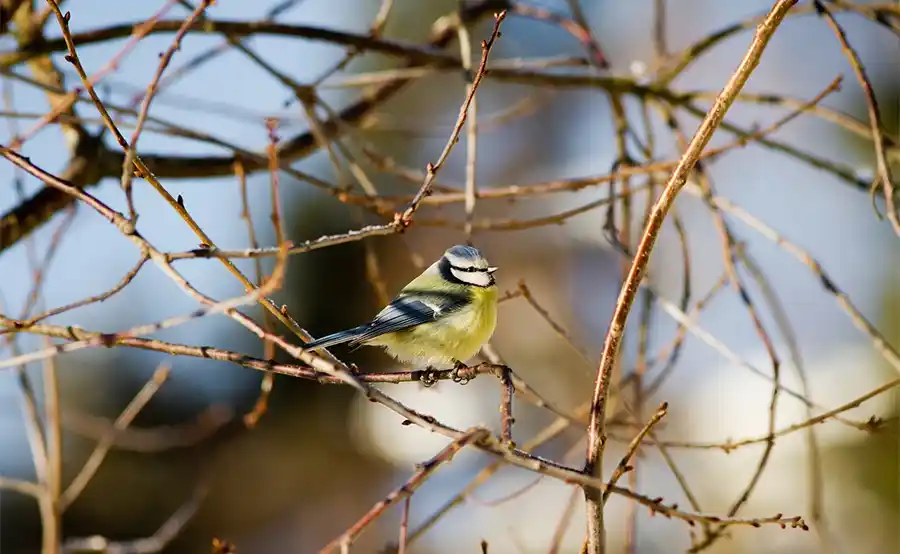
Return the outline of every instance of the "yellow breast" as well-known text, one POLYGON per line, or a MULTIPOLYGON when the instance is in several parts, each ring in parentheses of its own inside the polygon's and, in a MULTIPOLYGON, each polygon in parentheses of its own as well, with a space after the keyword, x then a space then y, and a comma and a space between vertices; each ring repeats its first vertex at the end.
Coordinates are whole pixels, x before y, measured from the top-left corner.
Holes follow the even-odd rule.
POLYGON ((470 287, 472 302, 465 308, 456 313, 440 319, 433 323, 422 325, 403 331, 381 336, 368 344, 385 346, 389 354, 401 361, 419 366, 436 368, 450 366, 456 361, 465 362, 472 358, 491 337, 495 329, 497 321, 497 303, 498 291, 496 286, 485 288, 470 287))
POLYGON ((478 341, 478 345, 472 355, 474 355, 481 346, 490 339, 495 329, 497 320, 497 308, 498 290, 496 286, 492 286, 487 288, 477 288, 472 291, 473 299, 473 305, 477 308, 472 312, 477 312, 478 314, 473 323, 471 331, 474 340, 478 341))

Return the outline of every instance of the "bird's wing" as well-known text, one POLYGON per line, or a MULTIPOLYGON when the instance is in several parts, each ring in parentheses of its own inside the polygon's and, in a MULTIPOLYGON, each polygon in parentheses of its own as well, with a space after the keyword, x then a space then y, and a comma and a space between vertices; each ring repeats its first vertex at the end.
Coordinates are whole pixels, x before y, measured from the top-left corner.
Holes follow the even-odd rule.
POLYGON ((471 300, 469 296, 464 294, 441 292, 409 291, 398 297, 386 307, 367 325, 358 328, 361 332, 349 341, 352 346, 385 334, 408 329, 426 323, 432 322, 442 317, 454 312, 467 305, 471 300))
POLYGON ((306 350, 314 350, 328 347, 352 341, 358 336, 366 330, 366 325, 334 333, 306 343, 302 346, 306 350))

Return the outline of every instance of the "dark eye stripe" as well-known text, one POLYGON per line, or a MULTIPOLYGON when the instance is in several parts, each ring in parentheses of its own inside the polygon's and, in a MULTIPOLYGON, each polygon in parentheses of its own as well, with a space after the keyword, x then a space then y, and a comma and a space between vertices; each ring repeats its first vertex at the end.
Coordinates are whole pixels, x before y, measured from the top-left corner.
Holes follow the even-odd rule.
POLYGON ((451 268, 458 271, 469 272, 483 272, 488 270, 486 269, 485 269, 473 267, 462 268, 462 267, 455 266, 451 264, 451 268))

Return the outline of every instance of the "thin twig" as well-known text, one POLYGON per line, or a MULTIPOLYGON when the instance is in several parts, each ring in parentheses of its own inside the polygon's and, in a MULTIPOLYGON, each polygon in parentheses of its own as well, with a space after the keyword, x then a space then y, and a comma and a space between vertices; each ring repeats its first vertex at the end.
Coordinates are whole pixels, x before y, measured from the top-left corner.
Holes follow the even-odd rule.
POLYGON ((448 158, 459 137, 465 123, 477 89, 487 72, 487 64, 490 53, 496 41, 500 36, 500 27, 506 15, 506 10, 502 10, 494 16, 495 21, 491 36, 487 41, 481 41, 482 53, 480 63, 459 112, 458 118, 448 141, 436 162, 427 164, 425 178, 417 193, 403 211, 395 214, 394 225, 405 229, 411 224, 413 215, 424 198, 430 194, 432 185, 438 173, 448 158))
MULTIPOLYGON (((634 257, 634 262, 620 293, 605 341, 592 400, 591 420, 588 429, 588 450, 584 471, 596 477, 602 470, 603 451, 606 439, 605 432, 606 403, 613 366, 618 358, 618 352, 626 321, 649 261, 649 257, 666 214, 674 202, 676 196, 685 183, 698 158, 727 111, 757 65, 769 40, 796 0, 779 0, 772 9, 764 22, 760 24, 748 52, 699 127, 687 150, 668 181, 650 216, 634 257)), ((606 553, 602 498, 596 491, 586 489, 585 493, 588 506, 588 554, 606 553)))
POLYGON ((72 554, 85 551, 96 552, 102 552, 106 554, 153 554, 163 551, 181 532, 188 523, 193 519, 210 490, 213 473, 209 471, 202 475, 190 498, 163 523, 152 536, 128 541, 111 541, 105 537, 99 536, 68 539, 63 546, 63 551, 68 554, 72 554))
MULTIPOLYGON (((279 140, 276 133, 277 125, 276 120, 268 120, 267 124, 269 135, 269 144, 268 149, 270 177, 271 201, 271 219, 277 243, 282 245, 285 234, 281 214, 281 206, 278 169, 279 165, 277 145, 279 140)), ((244 417, 244 421, 247 426, 253 428, 258 422, 260 417, 267 411, 269 398, 273 389, 275 373, 268 372, 263 375, 260 384, 260 393, 252 410, 244 417)), ((247 196, 246 173, 241 164, 238 171, 241 189, 243 209, 242 213, 247 225, 251 248, 258 248, 247 196)), ((263 340, 264 358, 268 360, 273 360, 275 356, 275 344, 270 340, 263 340)), ((257 287, 263 283, 263 274, 260 258, 255 258, 254 263, 257 287)), ((269 334, 274 333, 274 324, 270 312, 263 312, 264 328, 269 334)))
MULTIPOLYGON (((27 326, 32 325, 51 317, 82 307, 95 303, 103 302, 120 292, 134 280, 140 270, 149 259, 147 255, 142 255, 138 261, 112 289, 98 295, 89 297, 48 311, 40 315, 29 318, 24 324, 27 326)), ((1 334, 6 331, 0 331, 1 334)))
POLYGON ((128 203, 130 216, 133 221, 137 216, 133 203, 132 194, 132 183, 134 176, 133 165, 137 150, 137 145, 149 112, 150 105, 157 92, 160 80, 165 70, 168 66, 175 52, 180 49, 182 41, 187 31, 193 24, 213 2, 213 0, 202 0, 198 6, 184 21, 182 25, 178 30, 171 44, 161 56, 156 72, 148 85, 140 108, 135 126, 128 145, 120 144, 126 152, 122 165, 123 171, 121 182, 128 203))
MULTIPOLYGON (((153 30, 160 20, 171 8, 177 0, 168 0, 162 7, 143 23, 132 26, 129 39, 118 53, 113 56, 101 69, 89 77, 89 81, 93 84, 99 84, 107 74, 117 69, 127 54, 136 47, 139 42, 153 30)), ((15 149, 22 145, 35 135, 44 127, 53 122, 60 116, 71 108, 79 96, 79 91, 75 90, 67 94, 31 128, 21 135, 16 135, 10 146, 15 149)), ((53 13, 51 4, 46 12, 48 16, 53 13)))
POLYGON ((466 446, 483 439, 487 436, 488 432, 482 428, 474 428, 466 433, 446 447, 429 460, 421 465, 419 470, 402 485, 376 504, 359 520, 346 531, 319 550, 319 554, 326 554, 344 545, 349 545, 360 535, 362 531, 386 510, 397 501, 409 497, 430 477, 432 473, 442 465, 449 462, 456 454, 466 446))
POLYGON ((149 402, 169 376, 170 370, 168 366, 160 366, 118 417, 111 428, 102 436, 81 468, 59 499, 60 510, 63 511, 71 505, 80 495, 95 475, 115 441, 118 433, 126 429, 149 402))
MULTIPOLYGON (((42 514, 43 538, 43 552, 47 554, 59 552, 59 546, 62 534, 62 509, 61 500, 63 473, 63 439, 61 425, 60 390, 56 361, 52 358, 47 358, 42 365, 42 381, 44 392, 45 433, 47 458, 47 478, 45 495, 51 517, 47 519, 46 514, 42 514)), ((49 337, 44 337, 44 344, 49 345, 50 341, 49 337)))
MULTIPOLYGON (((668 404, 664 402, 659 407, 657 411, 637 434, 627 448, 626 453, 622 458, 613 473, 609 481, 610 487, 615 486, 621 476, 631 470, 629 462, 633 456, 635 456, 641 443, 654 426, 660 422, 667 414, 668 404)), ((604 504, 607 500, 612 490, 608 488, 604 493, 602 497, 604 504)))
MULTIPOLYGON (((108 112, 91 84, 79 59, 68 24, 69 17, 63 14, 54 0, 48 0, 55 12, 66 43, 69 54, 66 58, 76 69, 107 127, 113 134, 122 149, 129 153, 130 146, 116 126, 108 112)), ((215 243, 200 227, 187 211, 180 196, 177 200, 167 191, 149 169, 140 156, 134 154, 133 165, 141 174, 187 224, 208 250, 216 248, 215 243)), ((257 301, 298 336, 303 332, 292 325, 292 321, 277 307, 265 295, 257 294, 257 301)), ((221 262, 242 284, 248 292, 256 289, 252 282, 227 258, 218 258, 221 262)), ((204 0, 204 5, 210 1, 204 0)), ((134 226, 133 219, 130 226, 134 226)))
POLYGON ((873 198, 880 184, 887 207, 887 215, 895 232, 900 236, 900 213, 896 204, 897 200, 891 168, 886 155, 886 143, 882 129, 881 114, 873 87, 860 58, 856 51, 850 44, 844 31, 828 8, 819 0, 814 0, 813 4, 817 12, 824 16, 837 37, 842 49, 850 64, 864 94, 874 145, 878 179, 872 184, 872 192, 873 198))
MULTIPOLYGON (((820 263, 801 247, 773 229, 757 217, 722 197, 715 197, 710 199, 718 206, 746 224, 764 237, 776 244, 810 270, 827 293, 833 296, 841 309, 847 314, 853 325, 863 333, 870 341, 874 350, 900 375, 900 352, 892 346, 874 324, 870 322, 847 294, 824 269, 820 263)), ((688 192, 697 195, 702 194, 692 187, 688 187, 688 192)))
POLYGON ((512 427, 515 420, 514 419, 512 407, 514 394, 514 387, 510 369, 504 365, 498 370, 497 375, 501 384, 501 399, 500 403, 501 423, 501 439, 512 444, 512 427))
POLYGON ((411 499, 411 495, 405 498, 403 507, 403 511, 401 519, 398 543, 398 554, 405 554, 406 550, 408 531, 411 499))
POLYGON ((114 435, 113 449, 144 453, 159 453, 175 449, 192 447, 212 437, 234 418, 233 410, 229 407, 220 405, 213 405, 186 422, 151 427, 114 430, 115 422, 103 417, 83 413, 72 410, 63 410, 63 425, 68 431, 98 442, 108 435, 114 435))
POLYGON ((477 100, 474 93, 474 80, 468 80, 474 78, 473 69, 473 49, 471 36, 466 25, 460 25, 458 32, 462 62, 467 80, 466 86, 466 98, 471 97, 466 116, 469 121, 466 136, 465 195, 465 225, 464 230, 468 243, 472 244, 473 223, 475 212, 477 185, 477 154, 478 146, 477 139, 478 135, 477 100))

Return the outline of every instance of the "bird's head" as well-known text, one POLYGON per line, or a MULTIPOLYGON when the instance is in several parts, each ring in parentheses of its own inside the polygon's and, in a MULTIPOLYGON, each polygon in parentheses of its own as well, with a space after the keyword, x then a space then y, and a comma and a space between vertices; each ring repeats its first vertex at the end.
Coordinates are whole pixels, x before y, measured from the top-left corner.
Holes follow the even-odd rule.
POLYGON ((465 284, 483 287, 493 286, 495 282, 493 274, 498 268, 490 266, 488 262, 480 250, 474 247, 466 245, 456 245, 446 250, 439 263, 445 276, 465 284))

